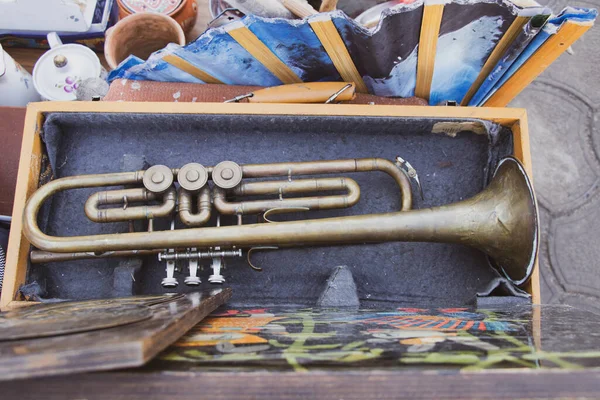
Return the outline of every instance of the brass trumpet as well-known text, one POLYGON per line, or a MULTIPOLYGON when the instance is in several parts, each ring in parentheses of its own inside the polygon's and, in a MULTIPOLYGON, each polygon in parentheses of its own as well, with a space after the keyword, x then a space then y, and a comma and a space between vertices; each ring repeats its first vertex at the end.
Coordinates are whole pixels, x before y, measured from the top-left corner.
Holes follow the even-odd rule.
POLYGON ((522 165, 512 156, 500 161, 488 187, 470 199, 444 206, 412 211, 411 184, 400 157, 394 162, 379 158, 240 165, 227 160, 207 169, 196 162, 175 170, 159 164, 144 171, 69 177, 54 180, 38 189, 31 197, 25 207, 23 231, 30 242, 43 252, 32 252, 32 263, 89 257, 126 256, 157 253, 160 260, 167 261, 167 276, 163 281, 163 286, 172 287, 178 284, 174 276, 176 260, 188 260, 190 273, 185 283, 193 285, 201 283, 196 274, 199 259, 212 259, 213 273, 208 281, 220 284, 225 280, 220 273, 223 257, 241 257, 242 250, 270 246, 281 247, 371 243, 399 241, 456 243, 472 246, 487 254, 496 268, 516 285, 524 284, 532 272, 538 249, 538 213, 532 186, 522 165), (90 196, 85 206, 86 215, 94 222, 130 221, 138 219, 148 219, 148 231, 71 237, 52 237, 42 233, 37 224, 37 214, 44 201, 56 192, 70 189, 143 184, 143 187, 98 192, 90 196), (391 176, 399 186, 401 197, 400 212, 270 223, 242 224, 242 215, 263 214, 266 222, 272 222, 268 217, 275 213, 343 208, 356 204, 360 197, 360 188, 353 179, 325 177, 294 179, 298 176, 362 172, 381 171, 391 176), (176 214, 188 228, 165 231, 154 231, 152 220, 176 214), (209 221, 213 206, 218 214, 238 215, 238 226, 200 227, 209 221), (277 195, 277 199, 238 201, 230 201, 231 197, 277 195), (286 180, 247 182, 245 178, 266 178, 286 176, 286 180), (342 194, 321 195, 327 191, 346 192, 342 194), (299 194, 315 194, 307 197, 287 197, 299 194), (119 205, 121 208, 99 208, 107 205, 119 205), (176 189, 174 184, 175 178, 180 186, 176 189))

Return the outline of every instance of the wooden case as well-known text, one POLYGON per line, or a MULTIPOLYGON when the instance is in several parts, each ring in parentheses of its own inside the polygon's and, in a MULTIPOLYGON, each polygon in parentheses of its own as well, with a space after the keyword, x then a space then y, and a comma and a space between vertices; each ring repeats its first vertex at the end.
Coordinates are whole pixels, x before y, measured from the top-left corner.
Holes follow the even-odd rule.
MULTIPOLYGON (((339 116, 434 118, 475 119, 494 122, 509 128, 513 133, 514 156, 522 162, 530 176, 532 171, 526 110, 522 109, 498 108, 425 107, 415 106, 323 105, 257 104, 142 103, 105 102, 47 102, 30 104, 27 110, 23 139, 13 214, 13 222, 11 231, 0 307, 4 310, 29 304, 18 297, 19 287, 25 283, 30 245, 26 238, 22 233, 22 214, 27 198, 38 188, 43 148, 40 131, 47 113, 56 112, 91 113, 183 114, 272 115, 325 116, 339 116)), ((533 304, 540 304, 539 275, 537 265, 526 289, 532 295, 533 304)))

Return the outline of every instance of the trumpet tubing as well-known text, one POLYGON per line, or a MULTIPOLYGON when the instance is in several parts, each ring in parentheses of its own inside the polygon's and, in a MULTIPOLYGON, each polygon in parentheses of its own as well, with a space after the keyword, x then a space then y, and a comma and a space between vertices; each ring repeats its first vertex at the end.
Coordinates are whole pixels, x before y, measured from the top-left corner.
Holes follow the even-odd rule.
POLYGON ((213 255, 213 274, 208 281, 221 283, 224 279, 220 274, 221 258, 225 256, 240 256, 239 248, 281 247, 409 241, 454 243, 472 246, 488 254, 502 273, 516 284, 522 285, 530 275, 536 258, 538 242, 537 208, 532 187, 522 166, 516 159, 509 157, 500 161, 493 179, 485 190, 470 199, 445 206, 419 210, 410 210, 412 203, 410 180, 399 164, 379 158, 242 165, 227 161, 205 169, 199 164, 188 164, 178 170, 156 165, 147 170, 130 173, 80 176, 57 179, 43 186, 31 196, 25 208, 23 231, 30 242, 39 249, 51 253, 38 252, 31 258, 40 261, 81 258, 86 255, 103 256, 156 253, 167 262, 167 276, 163 284, 170 287, 177 284, 173 274, 175 260, 190 260, 190 276, 185 283, 198 284, 195 270, 201 255, 213 255), (159 218, 175 214, 175 202, 179 219, 191 228, 166 231, 151 231, 68 237, 52 237, 42 233, 37 224, 37 214, 44 201, 58 191, 75 188, 125 185, 140 185, 144 188, 120 189, 95 193, 87 201, 85 211, 92 221, 101 222, 159 218), (346 177, 318 177, 295 179, 295 176, 381 171, 391 176, 399 186, 402 206, 398 212, 271 223, 241 224, 241 215, 253 214, 345 208, 356 204, 360 198, 360 187, 354 180, 346 177), (220 214, 238 215, 239 225, 206 227, 213 207, 220 214), (263 196, 274 195, 276 199, 238 200, 244 196, 263 196), (284 177, 288 179, 257 182, 242 179, 284 177), (121 205, 121 209, 99 209, 106 205, 121 205), (156 205, 128 205, 148 201, 160 203, 156 205), (331 191, 345 193, 323 195, 331 191), (180 187, 175 189, 175 178, 180 187), (289 197, 309 194, 313 196, 289 197), (197 210, 194 214, 194 197, 197 210))

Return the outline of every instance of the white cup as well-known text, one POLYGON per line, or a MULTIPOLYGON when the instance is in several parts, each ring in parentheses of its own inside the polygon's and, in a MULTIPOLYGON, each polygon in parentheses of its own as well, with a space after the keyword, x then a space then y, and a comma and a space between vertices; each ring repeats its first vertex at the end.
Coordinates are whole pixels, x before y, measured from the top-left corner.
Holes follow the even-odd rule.
POLYGON ((7 53, 3 49, 0 44, 0 106, 8 106, 21 107, 25 106, 30 102, 40 101, 40 96, 34 87, 32 76, 7 53))

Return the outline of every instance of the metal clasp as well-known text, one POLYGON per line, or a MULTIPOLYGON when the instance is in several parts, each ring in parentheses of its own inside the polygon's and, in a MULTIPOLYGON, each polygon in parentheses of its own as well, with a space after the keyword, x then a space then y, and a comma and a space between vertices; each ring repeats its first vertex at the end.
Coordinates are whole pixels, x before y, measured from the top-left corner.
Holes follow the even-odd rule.
POLYGON ((422 200, 424 200, 424 196, 422 188, 418 174, 416 170, 410 163, 398 155, 396 158, 396 164, 405 174, 409 179, 415 182, 419 190, 420 195, 422 200))

